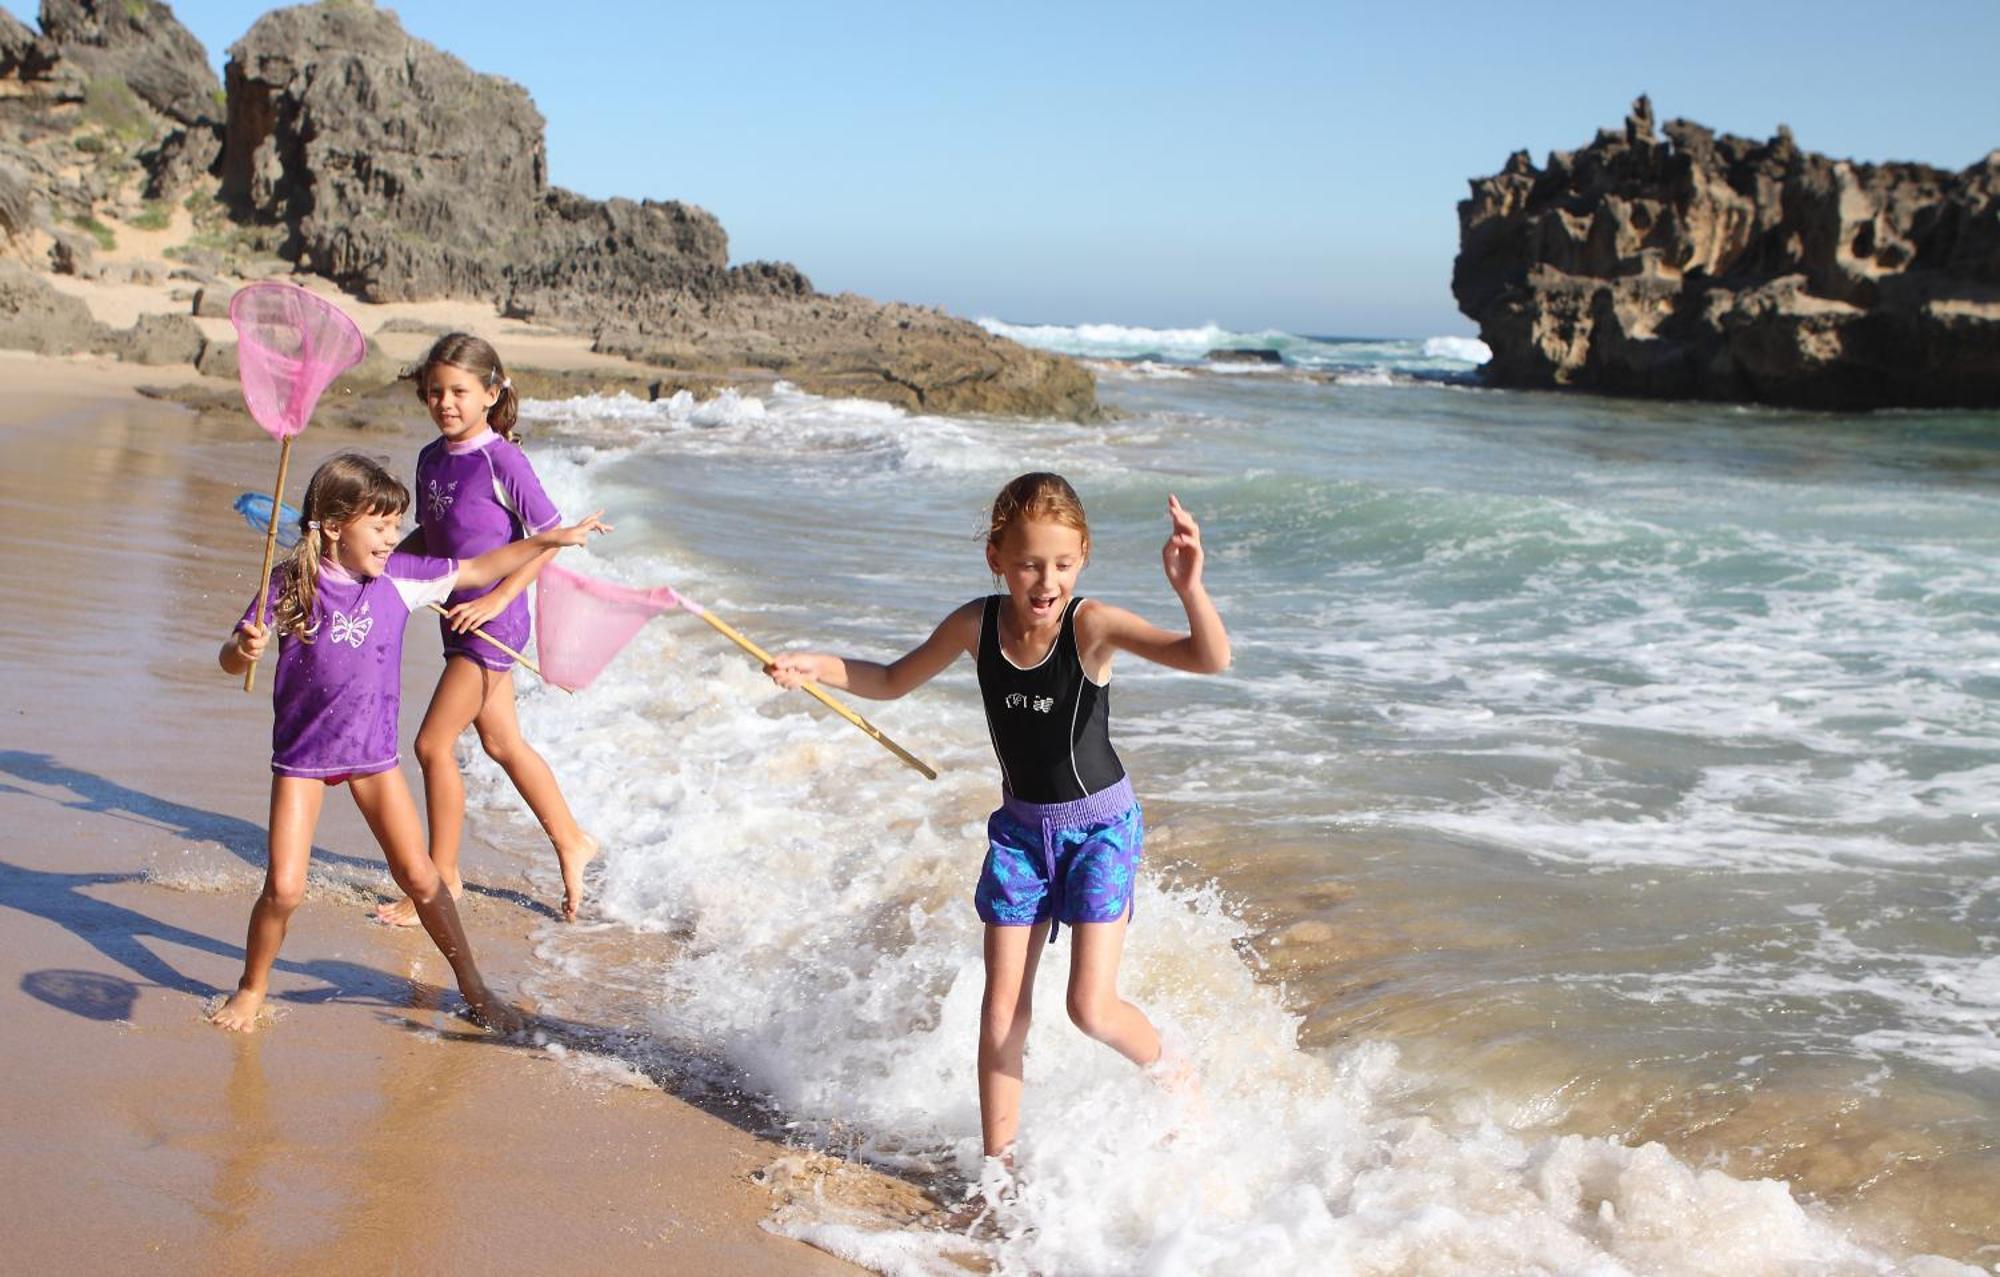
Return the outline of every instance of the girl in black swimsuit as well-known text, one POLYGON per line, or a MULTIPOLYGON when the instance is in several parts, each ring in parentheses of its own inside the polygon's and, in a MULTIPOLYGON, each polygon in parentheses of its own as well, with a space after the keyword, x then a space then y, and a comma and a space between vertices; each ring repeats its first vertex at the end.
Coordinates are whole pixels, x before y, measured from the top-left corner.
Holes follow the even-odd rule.
POLYGON ((1187 633, 1164 630, 1121 608, 1073 596, 1076 580, 1089 555, 1089 533, 1081 503, 1068 483, 1056 474, 1030 473, 1011 481, 995 499, 986 547, 987 562, 1006 592, 968 602, 950 613, 923 644, 888 665, 819 653, 791 652, 778 656, 768 672, 783 687, 813 681, 879 700, 900 697, 938 674, 962 654, 976 660, 988 725, 1002 771, 1002 804, 989 821, 989 850, 974 901, 985 924, 985 982, 978 1057, 983 1138, 987 1156, 1006 1158, 1017 1133, 1032 985, 1043 942, 1067 924, 1073 934, 1067 1009, 1077 1027, 1136 1063, 1167 1075, 1182 1071, 1166 1061, 1159 1033, 1141 1010, 1118 996, 1117 977, 1142 841, 1141 813, 1107 732, 1112 658, 1121 650, 1189 673, 1218 673, 1230 663, 1229 639, 1202 582, 1203 552, 1197 523, 1173 496, 1167 502, 1172 529, 1163 549, 1163 567, 1188 616, 1187 633))

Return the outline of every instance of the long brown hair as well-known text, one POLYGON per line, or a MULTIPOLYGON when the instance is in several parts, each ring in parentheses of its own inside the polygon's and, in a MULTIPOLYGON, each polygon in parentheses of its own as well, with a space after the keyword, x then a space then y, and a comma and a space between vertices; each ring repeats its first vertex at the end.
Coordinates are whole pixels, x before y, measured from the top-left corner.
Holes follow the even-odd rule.
POLYGON ((429 380, 434 369, 441 365, 456 367, 477 377, 487 390, 498 390, 498 397, 487 413, 487 426, 511 442, 518 419, 519 399, 494 347, 482 338, 466 332, 453 332, 438 338, 411 374, 419 401, 427 403, 429 380))
POLYGON ((274 611, 275 630, 304 642, 312 642, 317 630, 315 606, 319 575, 327 555, 325 529, 369 515, 400 514, 410 507, 410 491, 381 464, 357 453, 341 453, 324 461, 315 471, 306 488, 300 520, 300 539, 280 567, 281 581, 274 611))

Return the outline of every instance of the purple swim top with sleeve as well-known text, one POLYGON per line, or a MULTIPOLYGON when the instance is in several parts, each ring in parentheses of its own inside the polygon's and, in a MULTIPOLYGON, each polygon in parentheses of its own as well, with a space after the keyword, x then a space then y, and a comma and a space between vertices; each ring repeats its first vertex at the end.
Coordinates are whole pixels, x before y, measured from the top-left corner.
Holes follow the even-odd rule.
MULTIPOLYGON (((281 775, 318 779, 375 774, 396 767, 403 639, 411 611, 448 598, 459 571, 455 559, 397 553, 391 554, 381 577, 360 577, 324 560, 317 583, 311 642, 281 633, 273 692, 274 714, 272 771, 281 775)), ((270 618, 287 565, 281 565, 269 578, 265 617, 270 618)), ((255 619, 255 600, 244 612, 244 622, 255 619)))
MULTIPOLYGON (((438 437, 420 451, 416 471, 416 514, 427 553, 461 559, 470 558, 559 525, 562 518, 540 484, 529 461, 518 446, 490 430, 457 443, 438 437)), ((446 655, 465 655, 490 669, 505 670, 514 664, 512 657, 471 634, 459 634, 440 621, 446 655)), ((532 627, 527 596, 523 593, 483 627, 516 649, 526 648, 532 627)), ((498 586, 497 582, 487 586, 453 592, 449 606, 479 598, 498 586)))

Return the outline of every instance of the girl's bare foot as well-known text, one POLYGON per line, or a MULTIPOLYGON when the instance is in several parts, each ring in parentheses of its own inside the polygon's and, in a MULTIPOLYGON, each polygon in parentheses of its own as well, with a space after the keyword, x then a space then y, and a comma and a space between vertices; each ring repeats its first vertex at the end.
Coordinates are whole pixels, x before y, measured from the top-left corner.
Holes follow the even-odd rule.
POLYGON ((526 1018, 520 1010, 497 996, 489 989, 483 988, 464 993, 473 1019, 487 1029, 505 1035, 517 1033, 526 1027, 526 1018))
POLYGON ((1209 1114, 1208 1104, 1203 1094, 1199 1069, 1183 1043, 1174 1034, 1162 1033, 1160 1055, 1152 1063, 1143 1067, 1144 1074, 1172 1100, 1176 1113, 1173 1129, 1169 1133, 1170 1140, 1188 1126, 1198 1128, 1207 1126, 1209 1114))
POLYGON ((240 987, 208 1018, 212 1024, 229 1031, 247 1033, 255 1031, 258 1017, 266 995, 263 990, 250 990, 240 987))
MULTIPOLYGON (((414 901, 406 896, 395 901, 378 904, 376 911, 376 921, 386 925, 398 927, 412 927, 421 925, 414 901)), ((463 878, 456 882, 446 882, 453 901, 461 900, 463 893, 463 878)))
POLYGON ((1150 1064, 1143 1066, 1143 1072, 1155 1085, 1178 1100, 1198 1103, 1201 1096, 1200 1074, 1193 1060, 1175 1043, 1162 1036, 1160 1055, 1150 1064))
POLYGON ((583 868, 599 855, 600 845, 594 837, 585 833, 568 853, 558 846, 557 850, 564 886, 562 913, 565 921, 572 922, 576 920, 584 895, 583 868))

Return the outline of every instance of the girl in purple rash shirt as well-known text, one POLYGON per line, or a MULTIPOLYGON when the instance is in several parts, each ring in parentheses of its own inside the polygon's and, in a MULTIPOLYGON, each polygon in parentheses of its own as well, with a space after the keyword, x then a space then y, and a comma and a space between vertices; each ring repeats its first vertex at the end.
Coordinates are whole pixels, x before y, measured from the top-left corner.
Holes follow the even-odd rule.
MULTIPOLYGON (((454 899, 464 890, 459 860, 466 794, 454 747, 468 725, 475 726, 486 754, 503 769, 544 828, 556 852, 564 885, 562 917, 573 921, 582 900, 582 869, 598 853, 598 842, 579 827, 546 760, 523 738, 516 713, 512 656, 470 633, 477 625, 516 650, 526 647, 531 627, 525 591, 550 556, 541 553, 494 585, 456 590, 443 629, 445 665, 417 738, 416 752, 425 780, 432 862, 454 899)), ((453 332, 436 341, 413 375, 418 392, 440 434, 419 455, 416 472, 418 529, 401 548, 419 553, 460 556, 488 551, 558 525, 561 519, 512 436, 519 401, 492 345, 473 335, 453 332)), ((408 899, 381 906, 382 920, 410 926, 417 917, 408 899)))
POLYGON ((519 1015, 489 990, 476 968, 452 899, 425 855, 421 826, 398 764, 396 744, 403 634, 411 611, 447 597, 454 587, 473 587, 499 579, 546 550, 584 543, 590 532, 609 530, 595 516, 464 561, 400 553, 396 548, 410 492, 376 462, 344 453, 318 467, 306 489, 300 542, 268 579, 265 599, 252 602, 218 653, 222 670, 239 677, 260 657, 274 629, 278 635, 267 877, 249 922, 244 973, 234 993, 210 1018, 235 1032, 254 1030, 291 914, 303 897, 314 831, 327 787, 345 783, 382 847, 393 877, 414 903, 415 914, 446 957, 476 1018, 503 1030, 518 1027, 519 1015), (271 623, 259 624, 260 603, 271 623))

